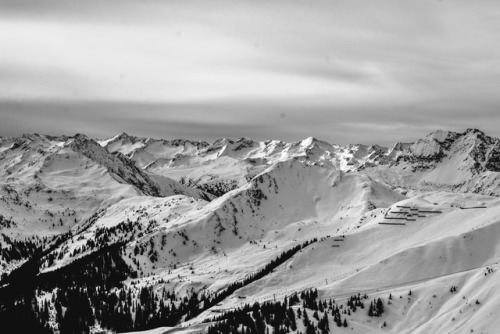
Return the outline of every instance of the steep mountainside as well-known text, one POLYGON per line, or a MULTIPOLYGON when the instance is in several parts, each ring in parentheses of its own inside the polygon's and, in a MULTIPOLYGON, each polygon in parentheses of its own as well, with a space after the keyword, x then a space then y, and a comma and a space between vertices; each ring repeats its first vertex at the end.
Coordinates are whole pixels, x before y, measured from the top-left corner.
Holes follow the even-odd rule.
POLYGON ((2 247, 3 255, 0 260, 3 271, 12 269, 14 264, 28 257, 39 247, 50 242, 52 238, 60 234, 78 230, 92 215, 125 198, 143 195, 162 197, 178 194, 184 194, 197 198, 210 199, 214 197, 199 190, 187 187, 167 178, 150 174, 138 168, 128 159, 120 154, 112 154, 84 135, 77 135, 73 137, 52 137, 34 134, 16 138, 3 138, 0 142, 0 199, 2 203, 0 209, 1 219, 11 222, 0 227, 0 233, 4 240, 2 247))
POLYGON ((443 190, 478 193, 498 196, 500 187, 499 159, 500 151, 500 139, 487 136, 479 130, 470 129, 463 133, 440 131, 433 132, 423 139, 419 140, 400 153, 389 170, 378 169, 379 175, 384 175, 384 180, 396 186, 411 187, 423 190, 443 190))

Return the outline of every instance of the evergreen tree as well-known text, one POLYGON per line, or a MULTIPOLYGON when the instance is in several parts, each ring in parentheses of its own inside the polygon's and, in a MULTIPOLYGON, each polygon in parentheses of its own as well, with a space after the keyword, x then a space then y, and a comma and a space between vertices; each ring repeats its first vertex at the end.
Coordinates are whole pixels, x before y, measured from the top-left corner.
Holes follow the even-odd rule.
POLYGON ((303 317, 303 323, 304 327, 308 328, 307 327, 310 323, 310 321, 308 317, 307 311, 304 308, 303 317))
POLYGON ((321 331, 321 334, 324 334, 329 333, 329 325, 328 314, 329 313, 325 312, 322 318, 318 323, 318 327, 321 331))
POLYGON ((376 308, 378 316, 382 315, 384 311, 384 306, 382 301, 379 297, 376 304, 376 308))
POLYGON ((310 322, 306 328, 306 334, 316 334, 316 331, 314 327, 310 322))
POLYGON ((290 328, 293 330, 291 331, 296 331, 297 329, 295 317, 295 314, 292 308, 290 307, 287 312, 288 312, 287 316, 290 321, 290 328))

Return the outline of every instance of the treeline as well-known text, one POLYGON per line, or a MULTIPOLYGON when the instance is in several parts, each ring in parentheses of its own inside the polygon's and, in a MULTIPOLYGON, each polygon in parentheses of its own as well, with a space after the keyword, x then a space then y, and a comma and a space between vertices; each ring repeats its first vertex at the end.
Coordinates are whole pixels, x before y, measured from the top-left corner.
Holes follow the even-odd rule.
MULTIPOLYGON (((109 227, 97 227, 95 233, 92 238, 87 239, 85 244, 77 247, 70 253, 70 257, 75 257, 86 252, 91 252, 105 248, 110 244, 116 243, 119 239, 122 244, 132 240, 136 235, 141 238, 144 234, 153 230, 159 224, 154 220, 150 220, 148 225, 143 232, 143 225, 138 220, 134 221, 128 220, 123 221, 116 225, 109 227)), ((69 239, 67 245, 48 254, 44 258, 43 267, 50 267, 58 260, 62 259, 69 251, 68 245, 72 243, 73 239, 69 239)))
MULTIPOLYGON (((205 298, 192 291, 182 298, 164 288, 159 290, 154 285, 138 287, 134 285, 126 286, 121 283, 128 278, 134 278, 138 275, 126 263, 123 259, 122 245, 114 245, 77 260, 67 266, 49 273, 43 274, 36 287, 42 291, 52 291, 52 297, 49 303, 56 309, 56 321, 62 334, 69 333, 89 333, 89 327, 98 322, 102 327, 119 332, 139 331, 166 326, 174 326, 180 322, 183 316, 197 310, 199 302, 205 298)), ((33 311, 44 326, 48 322, 47 306, 43 305, 33 311)))
POLYGON ((18 240, 12 239, 7 235, 2 233, 0 236, 0 240, 2 240, 2 244, 0 250, 0 258, 7 262, 23 260, 31 257, 41 252, 41 249, 43 249, 43 245, 47 242, 47 238, 45 236, 43 239, 36 236, 32 236, 23 240, 18 240))
MULTIPOLYGON (((346 316, 351 314, 351 306, 339 305, 332 299, 322 301, 318 299, 317 289, 307 291, 303 291, 300 295, 294 294, 289 298, 285 298, 283 302, 266 302, 262 304, 255 302, 251 307, 249 304, 211 319, 208 319, 204 322, 216 322, 208 327, 207 334, 224 334, 228 333, 243 334, 264 334, 272 332, 274 334, 286 334, 292 332, 311 334, 326 334, 334 331, 330 324, 339 327, 348 327, 346 316)), ((358 297, 353 295, 352 300, 358 297)))
POLYGON ((1 277, 0 286, 6 284, 10 284, 13 286, 21 287, 26 286, 31 286, 32 282, 32 278, 36 276, 39 272, 40 264, 42 257, 48 254, 59 246, 65 241, 71 237, 71 233, 70 232, 59 235, 53 239, 51 245, 45 248, 40 247, 32 252, 27 261, 7 275, 1 277))
MULTIPOLYGON (((58 291, 51 299, 49 304, 57 308, 67 310, 62 317, 62 311, 58 319, 61 325, 65 322, 76 322, 75 327, 78 333, 85 333, 84 327, 90 324, 94 324, 95 314, 89 315, 89 304, 93 307, 97 306, 96 300, 105 297, 112 298, 109 293, 112 288, 120 285, 122 281, 131 275, 131 271, 121 257, 120 252, 122 245, 114 245, 77 260, 62 268, 53 271, 27 277, 20 281, 14 281, 0 289, 0 317, 3 329, 17 329, 11 332, 42 332, 48 330, 48 305, 39 305, 38 298, 50 291, 58 291), (25 315, 27 319, 34 319, 38 321, 29 321, 25 323, 21 317, 16 317, 16 313, 25 315), (74 317, 78 317, 78 321, 74 321, 74 317)), ((72 334, 72 331, 65 331, 72 334)))
MULTIPOLYGON (((0 278, 0 286, 6 284, 10 284, 21 288, 25 286, 31 286, 33 277, 34 277, 39 273, 43 258, 48 255, 49 255, 65 242, 71 239, 73 235, 71 231, 53 237, 49 242, 44 236, 42 247, 31 255, 30 255, 28 260, 9 274, 0 278)), ((91 216, 88 220, 85 227, 78 232, 83 232, 91 226, 99 217, 100 213, 98 212, 91 216)))
MULTIPOLYGON (((118 331, 140 331, 165 326, 176 326, 182 319, 187 320, 196 316, 220 302, 240 288, 260 279, 270 273, 276 268, 292 257, 296 253, 318 239, 312 239, 294 247, 282 253, 275 259, 265 265, 262 269, 243 280, 232 284, 218 294, 205 293, 201 294, 192 291, 182 298, 178 298, 174 293, 163 290, 161 294, 156 292, 153 286, 139 288, 119 286, 112 294, 98 293, 109 291, 111 286, 104 287, 100 289, 79 289, 80 298, 75 300, 80 300, 87 297, 95 311, 95 319, 104 327, 118 331)), ((127 273, 127 267, 121 268, 114 268, 113 271, 124 271, 124 276, 133 275, 129 270, 127 273)), ((303 295, 305 301, 317 298, 317 292, 315 296, 303 295)), ((120 277, 112 281, 108 278, 115 286, 119 285, 120 277)), ((70 309, 71 305, 60 305, 70 309)), ((85 328, 86 323, 83 323, 81 328, 85 328)), ((80 286, 78 282, 74 282, 76 286, 80 286)), ((57 297, 56 300, 66 300, 57 297)), ((60 319, 61 324, 65 319, 60 319)), ((72 278, 66 278, 69 282, 72 278)), ((77 322, 73 318, 71 322, 77 322)), ((82 312, 83 315, 89 312, 82 312)), ((101 279, 106 280, 106 276, 101 279)))
POLYGON ((282 253, 275 259, 265 265, 262 269, 255 273, 250 275, 242 281, 235 282, 231 284, 225 289, 217 294, 213 297, 202 301, 199 308, 193 312, 186 315, 186 320, 193 318, 208 309, 223 301, 237 290, 258 280, 269 274, 276 268, 288 260, 297 253, 297 252, 311 244, 317 242, 317 238, 307 241, 288 250, 282 253))
MULTIPOLYGON (((180 321, 190 319, 219 303, 237 290, 267 275, 302 249, 312 243, 317 242, 316 238, 296 246, 282 253, 258 271, 243 280, 233 283, 217 294, 209 292, 200 294, 192 290, 181 298, 173 292, 158 288, 162 280, 148 286, 124 285, 123 280, 138 277, 137 272, 125 262, 125 242, 104 246, 101 242, 112 240, 111 235, 129 234, 132 222, 124 222, 112 230, 101 230, 94 242, 100 248, 92 253, 79 258, 61 268, 49 272, 39 273, 37 267, 39 256, 35 257, 31 266, 13 276, 9 276, 8 284, 0 289, 0 323, 7 332, 19 332, 50 333, 57 330, 62 334, 71 333, 89 333, 90 327, 97 323, 105 328, 120 332, 148 330, 157 327, 177 325, 180 321)), ((303 299, 312 309, 318 293, 302 295, 303 299)), ((269 305, 263 307, 265 315, 273 307, 269 305)))

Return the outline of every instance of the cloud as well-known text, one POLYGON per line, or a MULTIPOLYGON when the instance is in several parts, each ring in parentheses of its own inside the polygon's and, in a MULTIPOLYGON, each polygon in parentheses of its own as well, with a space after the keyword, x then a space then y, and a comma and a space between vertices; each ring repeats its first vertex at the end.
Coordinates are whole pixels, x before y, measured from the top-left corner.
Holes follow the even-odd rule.
POLYGON ((145 102, 178 102, 227 98, 284 98, 288 96, 301 97, 332 94, 347 95, 362 89, 340 79, 336 81, 304 72, 264 70, 251 62, 268 62, 269 55, 233 39, 205 31, 193 24, 180 36, 155 27, 145 28, 125 28, 106 24, 91 26, 72 24, 63 27, 54 23, 2 22, 0 26, 1 36, 0 44, 4 51, 2 68, 10 68, 10 79, 3 82, 9 89, 0 90, 0 97, 30 99, 72 99, 77 94, 78 98, 117 101, 124 99, 145 102), (251 58, 249 66, 234 64, 251 58), (12 68, 20 69, 16 78, 12 68), (25 74, 30 71, 31 77, 25 74))
POLYGON ((387 146, 393 145, 396 141, 411 142, 439 128, 456 131, 462 131, 470 127, 480 128, 490 135, 500 137, 497 125, 500 121, 500 116, 495 105, 482 104, 476 111, 472 112, 467 105, 450 113, 448 108, 437 108, 422 112, 409 106, 400 106, 396 104, 374 107, 368 112, 364 109, 333 109, 328 106, 317 106, 313 108, 304 102, 300 104, 275 102, 264 106, 257 106, 250 101, 238 101, 231 102, 226 101, 196 104, 148 104, 132 102, 89 102, 81 103, 53 101, 49 102, 4 101, 0 103, 2 118, 0 125, 0 133, 4 136, 15 136, 21 133, 44 133, 54 135, 84 133, 97 138, 110 137, 122 131, 139 136, 170 139, 186 138, 213 141, 220 137, 238 138, 244 136, 262 140, 267 139, 279 139, 289 141, 301 140, 312 135, 336 144, 362 143, 369 144, 376 143, 387 146), (286 117, 282 117, 282 113, 286 113, 286 117))

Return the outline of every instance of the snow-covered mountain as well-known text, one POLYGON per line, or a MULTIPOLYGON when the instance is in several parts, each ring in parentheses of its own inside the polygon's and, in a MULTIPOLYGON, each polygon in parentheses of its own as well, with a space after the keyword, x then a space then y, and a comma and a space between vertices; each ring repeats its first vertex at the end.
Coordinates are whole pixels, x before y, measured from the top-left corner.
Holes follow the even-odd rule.
POLYGON ((0 265, 12 268, 13 261, 4 261, 8 257, 14 257, 17 261, 26 258, 35 246, 23 247, 24 251, 13 249, 8 240, 27 239, 36 244, 48 243, 51 238, 70 231, 76 231, 94 214, 126 198, 146 195, 160 197, 183 194, 196 198, 210 199, 214 197, 197 189, 190 188, 165 177, 150 174, 138 168, 127 158, 120 154, 111 154, 94 141, 81 134, 71 137, 53 137, 35 134, 16 138, 0 138, 0 196, 2 203, 0 207, 0 215, 11 222, 10 227, 1 229, 2 236, 8 236, 1 245, 13 252, 5 252, 4 257, 0 259, 0 265))
POLYGON ((500 169, 500 139, 490 137, 476 129, 468 129, 465 133, 460 133, 438 130, 413 143, 398 143, 390 148, 357 144, 344 147, 330 144, 312 137, 298 142, 288 143, 276 140, 259 142, 246 138, 236 140, 222 139, 216 141, 212 144, 182 140, 168 141, 134 137, 124 134, 99 142, 111 152, 121 152, 131 158, 137 166, 151 173, 169 177, 185 184, 210 191, 218 195, 243 185, 250 179, 275 163, 295 158, 304 164, 322 166, 346 172, 364 171, 368 174, 383 177, 388 184, 407 188, 456 190, 486 194, 498 195, 499 184, 498 173, 500 169))
POLYGON ((155 174, 171 177, 186 184, 208 190, 218 195, 243 185, 250 179, 275 163, 286 161, 294 158, 305 164, 323 166, 345 171, 353 171, 367 166, 384 165, 393 161, 394 151, 379 146, 351 145, 344 147, 330 144, 312 137, 298 142, 288 143, 276 140, 270 140, 261 142, 246 138, 234 140, 224 138, 217 140, 212 144, 182 140, 167 141, 133 137, 126 134, 121 135, 99 142, 111 152, 122 152, 135 161, 137 166, 155 174))
POLYGON ((121 134, 106 140, 94 140, 82 135, 55 137, 36 135, 0 139, 0 260, 3 286, 0 290, 0 320, 26 329, 60 333, 152 330, 152 333, 194 332, 227 333, 231 332, 310 333, 346 332, 353 333, 437 333, 494 332, 500 325, 497 301, 500 282, 496 277, 500 254, 500 199, 500 141, 474 129, 461 133, 437 131, 413 143, 397 143, 391 148, 363 145, 336 146, 312 137, 296 142, 219 139, 212 144, 187 140, 158 140, 121 134), (31 321, 17 321, 22 314, 31 321))

